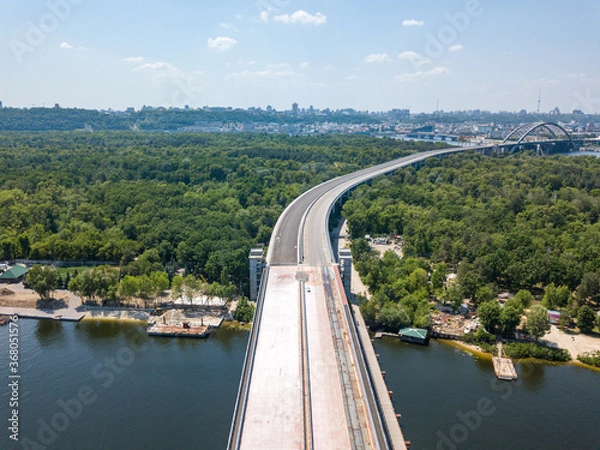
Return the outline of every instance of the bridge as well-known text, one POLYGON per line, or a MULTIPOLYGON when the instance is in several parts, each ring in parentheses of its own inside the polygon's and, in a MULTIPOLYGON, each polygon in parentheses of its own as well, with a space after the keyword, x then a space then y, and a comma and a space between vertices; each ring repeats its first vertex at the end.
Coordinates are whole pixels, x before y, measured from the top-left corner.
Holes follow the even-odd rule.
POLYGON ((544 155, 576 150, 577 145, 573 140, 570 135, 561 125, 551 122, 538 122, 533 124, 524 124, 516 128, 506 136, 501 145, 510 148, 510 153, 527 148, 535 148, 538 154, 544 155), (558 136, 564 136, 564 139, 559 139, 558 136), (540 133, 546 133, 541 137, 540 133), (545 139, 540 138, 545 136, 545 139))
POLYGON ((280 217, 273 231, 258 295, 257 308, 249 340, 228 443, 229 450, 248 449, 407 449, 405 441, 371 343, 359 313, 355 315, 343 289, 341 277, 329 236, 328 221, 333 208, 340 203, 348 192, 371 179, 411 165, 418 168, 427 159, 465 151, 500 152, 516 144, 509 142, 480 147, 452 148, 422 152, 333 179, 311 189, 292 202, 280 217))

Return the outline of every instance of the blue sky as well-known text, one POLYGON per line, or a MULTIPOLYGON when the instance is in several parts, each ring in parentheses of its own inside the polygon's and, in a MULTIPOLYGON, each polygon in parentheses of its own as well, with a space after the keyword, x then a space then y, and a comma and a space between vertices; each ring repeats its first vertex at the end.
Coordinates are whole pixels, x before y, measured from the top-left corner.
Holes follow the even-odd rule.
POLYGON ((129 106, 223 106, 289 109, 294 101, 302 107, 383 110, 406 107, 415 112, 440 110, 488 109, 494 111, 535 110, 541 89, 541 111, 581 109, 589 113, 600 113, 600 3, 596 0, 529 0, 525 2, 513 0, 375 0, 371 2, 352 0, 224 0, 211 2, 191 0, 1 0, 0 7, 0 99, 7 106, 26 107, 59 104, 68 107, 124 109, 129 106))

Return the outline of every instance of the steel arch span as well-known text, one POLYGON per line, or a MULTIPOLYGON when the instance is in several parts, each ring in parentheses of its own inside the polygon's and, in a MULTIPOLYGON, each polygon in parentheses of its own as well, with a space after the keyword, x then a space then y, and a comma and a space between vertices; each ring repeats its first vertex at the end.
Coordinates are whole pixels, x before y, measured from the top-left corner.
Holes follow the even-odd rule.
POLYGON ((516 145, 521 144, 524 140, 527 137, 537 130, 542 129, 547 129, 553 137, 557 138, 560 134, 564 135, 569 142, 571 148, 574 148, 574 144, 570 135, 565 128, 558 124, 553 122, 541 122, 534 124, 525 124, 518 127, 511 132, 503 141, 503 143, 507 143, 512 140, 516 140, 516 145))

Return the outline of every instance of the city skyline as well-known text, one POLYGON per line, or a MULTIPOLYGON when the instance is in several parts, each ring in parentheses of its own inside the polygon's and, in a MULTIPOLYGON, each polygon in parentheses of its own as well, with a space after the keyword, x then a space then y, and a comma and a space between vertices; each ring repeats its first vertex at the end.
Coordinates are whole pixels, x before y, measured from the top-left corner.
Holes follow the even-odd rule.
POLYGON ((226 106, 289 109, 295 101, 301 108, 334 109, 350 108, 375 111, 408 108, 417 113, 445 110, 535 111, 541 95, 540 111, 547 112, 557 107, 565 113, 577 108, 587 113, 600 113, 600 68, 593 56, 593 43, 598 42, 600 33, 594 22, 600 6, 590 1, 578 1, 576 7, 558 2, 528 2, 526 11, 513 0, 502 2, 478 0, 400 4, 386 0, 367 6, 358 2, 275 0, 206 4, 152 0, 144 2, 143 8, 110 0, 100 5, 83 0, 42 0, 24 4, 11 0, 0 5, 0 56, 4 66, 0 76, 0 98, 5 106, 26 107, 43 105, 100 109, 151 106, 180 107, 226 106))

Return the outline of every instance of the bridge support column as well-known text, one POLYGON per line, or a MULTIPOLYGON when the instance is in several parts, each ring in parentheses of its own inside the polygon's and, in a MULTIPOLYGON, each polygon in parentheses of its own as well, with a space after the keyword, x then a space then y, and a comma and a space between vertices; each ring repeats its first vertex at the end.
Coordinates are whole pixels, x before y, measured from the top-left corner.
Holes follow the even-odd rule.
POLYGON ((342 278, 342 282, 346 296, 350 301, 351 297, 351 286, 352 264, 352 257, 350 249, 344 248, 340 249, 339 253, 340 273, 342 278))
POLYGON ((255 248, 251 249, 249 257, 249 268, 250 284, 249 299, 252 301, 256 301, 260 287, 260 283, 265 265, 262 248, 255 248))

